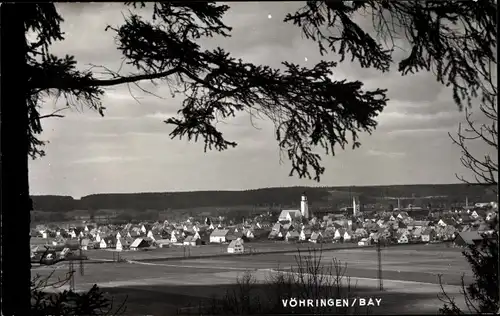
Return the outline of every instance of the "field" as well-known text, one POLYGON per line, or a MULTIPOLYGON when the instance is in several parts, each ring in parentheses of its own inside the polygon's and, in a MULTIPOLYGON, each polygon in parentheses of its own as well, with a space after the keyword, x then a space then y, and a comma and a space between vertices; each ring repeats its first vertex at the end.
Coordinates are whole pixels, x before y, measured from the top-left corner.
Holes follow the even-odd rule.
MULTIPOLYGON (((270 253, 250 256, 219 257, 148 262, 84 264, 84 276, 77 271, 75 278, 76 289, 84 290, 96 283, 118 300, 122 299, 128 294, 128 314, 142 314, 169 315, 176 312, 176 308, 188 305, 195 305, 214 296, 221 297, 228 288, 235 287, 237 276, 246 271, 251 271, 259 282, 265 280, 273 272, 269 269, 286 269, 295 265, 295 253, 275 254, 270 253)), ((376 313, 427 312, 435 314, 438 308, 442 305, 436 297, 439 290, 437 274, 442 274, 448 291, 457 295, 462 273, 470 280, 471 270, 458 249, 444 247, 440 245, 409 245, 404 247, 384 248, 382 256, 384 292, 377 291, 377 254, 374 248, 358 249, 341 249, 333 251, 323 251, 322 259, 325 264, 333 258, 348 264, 347 273, 357 285, 359 295, 383 298, 383 306, 371 312, 376 313)), ((64 277, 68 270, 68 264, 61 264, 54 267, 44 267, 33 269, 31 274, 47 275, 56 268, 54 277, 64 277)))
MULTIPOLYGON (((124 251, 120 252, 120 257, 124 259, 133 260, 146 260, 151 259, 155 260, 172 258, 206 256, 211 256, 223 254, 227 254, 227 244, 209 244, 209 245, 185 247, 181 246, 174 246, 167 248, 159 248, 147 251, 124 251)), ((356 247, 355 243, 335 244, 291 243, 277 242, 278 243, 265 241, 266 242, 251 242, 245 243, 245 252, 264 252, 287 251, 294 251, 298 249, 318 248, 329 249, 336 249, 356 247)), ((113 260, 117 256, 115 251, 103 249, 89 250, 84 253, 91 259, 104 260, 113 260)))

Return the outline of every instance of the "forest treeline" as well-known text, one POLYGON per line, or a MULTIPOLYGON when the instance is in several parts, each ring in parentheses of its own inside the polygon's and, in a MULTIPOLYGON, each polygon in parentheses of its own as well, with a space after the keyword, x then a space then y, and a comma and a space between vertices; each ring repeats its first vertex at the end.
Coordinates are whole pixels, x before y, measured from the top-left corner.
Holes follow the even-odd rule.
POLYGON ((70 196, 44 195, 32 196, 35 211, 62 212, 77 210, 126 209, 138 211, 155 210, 184 209, 203 207, 228 207, 242 205, 264 206, 295 205, 299 203, 301 194, 305 192, 310 203, 318 205, 343 202, 347 203, 353 196, 362 197, 363 203, 374 203, 398 197, 402 198, 427 199, 434 197, 446 203, 457 203, 464 202, 466 197, 472 202, 485 202, 496 199, 492 190, 483 186, 473 186, 465 184, 446 184, 442 185, 413 185, 379 186, 327 187, 294 187, 268 188, 240 191, 205 191, 183 192, 149 193, 118 193, 94 194, 75 199, 70 196))

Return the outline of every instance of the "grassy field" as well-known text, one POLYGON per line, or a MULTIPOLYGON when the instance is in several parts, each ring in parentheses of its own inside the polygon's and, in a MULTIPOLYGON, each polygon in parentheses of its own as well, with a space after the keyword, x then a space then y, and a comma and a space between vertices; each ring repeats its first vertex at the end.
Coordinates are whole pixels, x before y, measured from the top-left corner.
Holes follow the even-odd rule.
MULTIPOLYGON (((211 244, 200 246, 172 246, 168 248, 159 248, 146 251, 120 251, 120 258, 131 260, 157 260, 175 258, 184 258, 206 256, 227 255, 227 244, 211 244)), ((342 243, 337 244, 329 243, 325 244, 303 243, 291 243, 279 242, 264 241, 260 242, 249 242, 245 243, 245 253, 266 253, 303 250, 314 248, 321 248, 324 250, 332 250, 348 248, 357 248, 351 250, 354 251, 365 247, 360 247, 353 243, 342 243)), ((117 256, 116 251, 108 249, 87 250, 85 254, 89 259, 106 260, 116 260, 117 256)), ((439 249, 443 251, 448 251, 457 252, 457 249, 449 247, 449 244, 434 244, 430 245, 420 244, 410 244, 406 245, 394 245, 388 248, 427 249, 439 249)), ((374 249, 374 247, 367 247, 369 249, 374 249)))
MULTIPOLYGON (((278 254, 270 253, 252 256, 219 257, 160 261, 152 262, 90 264, 84 265, 84 275, 80 275, 78 270, 75 276, 76 289, 84 290, 96 283, 118 299, 123 298, 126 293, 130 295, 128 303, 130 314, 138 314, 171 315, 177 307, 196 304, 213 296, 220 297, 228 289, 235 285, 237 276, 246 271, 251 271, 261 282, 271 273, 270 269, 289 268, 295 264, 294 253, 278 254)), ((471 272, 459 249, 442 247, 442 245, 411 245, 407 246, 383 249, 382 258, 385 293, 376 292, 377 280, 377 257, 375 249, 341 249, 333 251, 323 251, 322 255, 324 264, 334 258, 348 264, 346 275, 350 276, 363 294, 384 297, 384 308, 371 311, 375 313, 397 313, 436 312, 440 305, 436 295, 439 291, 437 274, 442 274, 448 290, 453 293, 458 294, 457 286, 463 273, 468 274, 469 281, 471 272)), ((68 264, 59 264, 53 277, 64 277, 68 270, 68 264)), ((55 267, 44 267, 32 270, 32 274, 48 275, 55 267)))
MULTIPOLYGON (((122 251, 119 257, 131 260, 142 260, 168 258, 207 256, 211 256, 221 254, 227 254, 227 244, 210 244, 201 246, 174 246, 167 248, 161 248, 145 251, 122 251)), ((266 241, 264 242, 251 242, 245 243, 245 252, 261 252, 290 251, 294 251, 298 249, 318 248, 329 249, 340 249, 344 248, 357 247, 355 243, 334 244, 294 243, 272 242, 266 241)), ((97 249, 84 252, 90 259, 111 260, 116 257, 113 250, 97 249)))

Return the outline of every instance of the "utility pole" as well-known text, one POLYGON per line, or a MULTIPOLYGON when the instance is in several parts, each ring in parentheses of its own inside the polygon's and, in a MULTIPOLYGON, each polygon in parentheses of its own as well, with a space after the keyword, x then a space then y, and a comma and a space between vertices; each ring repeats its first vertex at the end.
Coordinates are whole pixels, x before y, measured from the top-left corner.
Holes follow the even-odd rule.
POLYGON ((70 290, 73 291, 75 290, 75 286, 74 273, 74 261, 72 259, 69 261, 69 265, 70 281, 70 290))
POLYGON ((380 237, 377 242, 377 248, 378 270, 379 288, 380 291, 383 291, 383 284, 382 269, 381 250, 381 242, 380 237))
POLYGON ((80 247, 79 251, 80 259, 80 275, 83 276, 84 274, 84 267, 83 260, 82 243, 82 239, 80 236, 80 247))

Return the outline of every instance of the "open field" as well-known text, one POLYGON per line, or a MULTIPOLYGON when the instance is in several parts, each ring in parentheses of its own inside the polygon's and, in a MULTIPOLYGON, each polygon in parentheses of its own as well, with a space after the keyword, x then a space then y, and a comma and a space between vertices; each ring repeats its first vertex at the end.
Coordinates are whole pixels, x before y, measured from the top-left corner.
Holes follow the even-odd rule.
MULTIPOLYGON (((223 254, 227 254, 227 248, 228 244, 210 244, 201 246, 172 246, 168 248, 162 248, 146 251, 121 251, 120 257, 130 260, 142 260, 168 258, 176 257, 201 256, 210 256, 223 254)), ((292 243, 277 243, 265 241, 266 242, 251 242, 245 243, 245 252, 263 252, 286 251, 294 251, 298 249, 318 248, 329 249, 339 249, 352 247, 356 247, 355 243, 335 244, 292 243)), ((102 259, 113 260, 113 250, 99 249, 96 250, 89 250, 84 253, 91 259, 102 259)))
MULTIPOLYGON (((85 272, 83 276, 76 274, 75 279, 76 289, 87 289, 95 282, 119 299, 124 297, 125 293, 129 293, 128 313, 147 313, 157 315, 170 315, 176 312, 174 308, 189 305, 194 305, 213 296, 221 296, 229 288, 235 285, 237 276, 247 270, 252 271, 258 281, 263 281, 272 273, 269 269, 286 268, 295 265, 294 254, 264 254, 252 256, 242 256, 143 262, 92 264, 85 265, 85 272)), ((466 273, 470 281, 471 270, 458 249, 446 248, 439 245, 396 247, 383 250, 383 260, 384 292, 379 292, 376 288, 378 284, 377 275, 377 257, 375 248, 323 251, 323 262, 328 263, 332 258, 336 258, 348 264, 347 273, 357 284, 358 292, 362 296, 379 297, 383 298, 382 307, 372 310, 372 313, 436 313, 441 304, 437 298, 439 290, 437 274, 443 274, 443 280, 447 285, 446 290, 457 296, 461 274, 466 273)), ((57 267, 55 276, 64 276, 68 269, 67 265, 63 264, 57 267)), ((32 270, 46 276, 55 267, 43 267, 32 270)))
MULTIPOLYGON (((227 254, 227 244, 211 244, 200 246, 174 246, 167 248, 162 248, 146 251, 124 251, 120 252, 120 257, 129 260, 155 260, 185 257, 212 256, 227 254)), ((291 243, 265 241, 261 242, 249 242, 245 243, 245 252, 260 253, 295 251, 298 249, 305 250, 312 248, 321 248, 325 250, 335 249, 354 248, 350 251, 356 251, 362 248, 353 243, 325 244, 303 243, 291 243)), ((105 249, 87 250, 85 254, 89 259, 106 260, 112 260, 117 257, 116 251, 105 249)), ((434 244, 430 245, 420 244, 410 244, 408 245, 394 245, 390 248, 427 249, 432 248, 433 250, 438 249, 444 251, 458 251, 450 247, 446 244, 434 244)), ((373 249, 372 246, 367 249, 373 249)))

